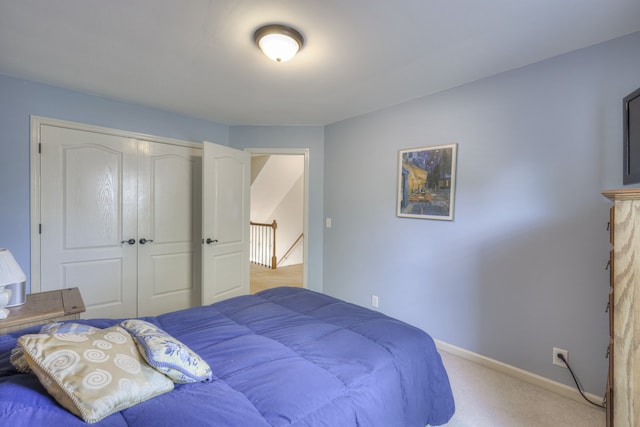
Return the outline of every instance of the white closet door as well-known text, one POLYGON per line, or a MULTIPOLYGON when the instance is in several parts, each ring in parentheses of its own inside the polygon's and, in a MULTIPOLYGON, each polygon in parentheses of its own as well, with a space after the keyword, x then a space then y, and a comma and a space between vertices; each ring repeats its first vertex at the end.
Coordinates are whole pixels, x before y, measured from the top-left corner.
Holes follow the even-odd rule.
POLYGON ((203 148, 202 237, 202 304, 209 304, 224 299, 249 293, 249 223, 250 157, 249 153, 204 141, 203 148))
POLYGON ((137 269, 137 244, 125 243, 130 239, 135 239, 137 234, 137 141, 133 139, 48 125, 42 125, 41 130, 41 262, 41 291, 46 291, 74 287, 79 287, 87 310, 84 317, 135 317, 137 305, 136 285, 137 269))
POLYGON ((140 141, 138 162, 138 316, 149 316, 200 305, 201 209, 201 181, 202 149, 140 141))

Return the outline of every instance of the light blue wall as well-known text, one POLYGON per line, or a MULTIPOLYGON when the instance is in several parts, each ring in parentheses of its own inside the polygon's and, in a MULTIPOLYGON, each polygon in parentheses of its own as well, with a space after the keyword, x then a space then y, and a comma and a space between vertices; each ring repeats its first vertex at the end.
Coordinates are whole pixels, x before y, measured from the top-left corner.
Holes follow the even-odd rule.
POLYGON ((0 247, 9 248, 28 276, 30 271, 30 209, 29 205, 30 143, 30 114, 159 136, 199 142, 207 140, 228 146, 229 127, 218 123, 186 117, 168 112, 120 102, 32 82, 0 76, 0 247))
POLYGON ((570 385, 568 371, 551 365, 551 347, 565 347, 588 392, 603 394, 606 375, 607 316, 604 312, 608 289, 608 273, 603 269, 608 257, 608 204, 599 191, 621 187, 621 98, 640 86, 640 34, 636 34, 388 109, 324 127, 233 127, 0 75, 0 247, 9 247, 25 270, 29 270, 29 115, 37 115, 192 141, 208 140, 238 148, 310 148, 310 186, 309 287, 367 306, 373 293, 380 297, 380 310, 428 330, 434 337, 570 385), (459 143, 458 182, 454 222, 402 219, 395 217, 397 150, 451 142, 459 143), (323 216, 333 217, 333 228, 323 229, 323 216))
POLYGON ((604 394, 607 369, 608 319, 605 309, 610 281, 605 267, 609 254, 607 225, 609 204, 600 191, 621 186, 622 97, 640 87, 640 33, 629 36, 397 106, 327 126, 325 133, 325 216, 332 218, 333 228, 324 231, 324 292, 368 307, 372 293, 379 296, 381 311, 423 328, 438 339, 570 385, 569 371, 552 365, 552 346, 569 350, 569 359, 589 393, 604 394), (453 222, 399 218, 395 215, 398 149, 453 143, 458 143, 458 175, 455 216, 453 222))
POLYGON ((324 152, 324 126, 235 126, 230 128, 230 145, 237 149, 256 148, 309 149, 309 236, 305 236, 308 241, 308 247, 307 284, 308 288, 318 291, 322 291, 323 283, 323 196, 324 152))

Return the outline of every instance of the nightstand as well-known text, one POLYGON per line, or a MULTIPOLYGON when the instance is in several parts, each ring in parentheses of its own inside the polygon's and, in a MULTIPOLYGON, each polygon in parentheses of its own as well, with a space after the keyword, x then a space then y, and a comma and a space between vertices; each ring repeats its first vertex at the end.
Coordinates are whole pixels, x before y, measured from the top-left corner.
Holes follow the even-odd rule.
POLYGON ((80 314, 86 310, 78 287, 39 293, 35 293, 27 295, 25 304, 9 308, 10 314, 6 319, 0 320, 0 335, 4 334, 28 327, 57 321, 79 319, 80 314))

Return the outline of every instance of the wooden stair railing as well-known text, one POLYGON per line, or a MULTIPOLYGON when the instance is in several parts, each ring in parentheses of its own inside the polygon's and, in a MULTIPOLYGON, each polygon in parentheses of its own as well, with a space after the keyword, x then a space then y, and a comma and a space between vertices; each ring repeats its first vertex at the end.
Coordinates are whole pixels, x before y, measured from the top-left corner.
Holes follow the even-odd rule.
POLYGON ((278 262, 277 265, 284 261, 297 245, 300 242, 304 235, 302 232, 299 237, 296 240, 289 248, 286 252, 281 258, 278 262))
POLYGON ((271 224, 250 222, 250 261, 257 264, 276 269, 277 265, 276 252, 276 236, 277 222, 274 220, 271 224))

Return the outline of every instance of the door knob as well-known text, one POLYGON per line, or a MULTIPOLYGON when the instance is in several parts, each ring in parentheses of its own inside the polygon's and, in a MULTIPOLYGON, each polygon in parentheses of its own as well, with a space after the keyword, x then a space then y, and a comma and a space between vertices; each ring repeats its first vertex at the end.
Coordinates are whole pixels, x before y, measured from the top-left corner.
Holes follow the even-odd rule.
POLYGON ((131 239, 121 241, 121 244, 128 243, 130 245, 134 245, 135 243, 135 239, 131 238, 131 239))
POLYGON ((209 245, 213 243, 217 243, 219 241, 217 240, 212 240, 211 238, 207 238, 205 242, 203 238, 203 242, 209 245))
POLYGON ((139 241, 139 243, 144 245, 146 243, 152 243, 153 241, 152 239, 146 240, 148 239, 142 238, 139 241))

